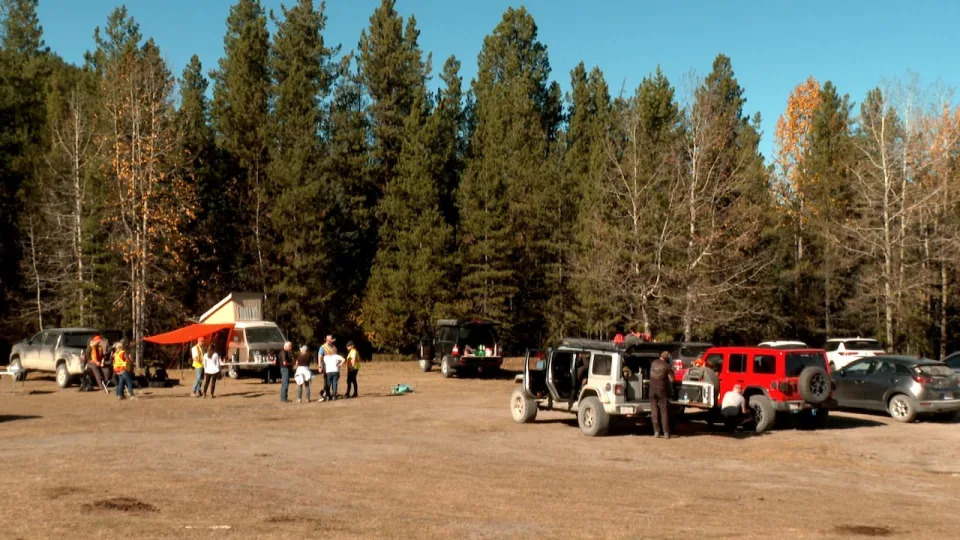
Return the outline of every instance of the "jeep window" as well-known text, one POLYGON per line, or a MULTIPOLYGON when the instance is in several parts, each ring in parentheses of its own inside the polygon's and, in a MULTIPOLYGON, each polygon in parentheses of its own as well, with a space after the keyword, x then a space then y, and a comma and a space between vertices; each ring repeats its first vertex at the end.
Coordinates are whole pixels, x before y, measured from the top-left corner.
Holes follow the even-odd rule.
POLYGON ((47 332, 44 337, 42 345, 51 347, 55 346, 60 335, 58 332, 47 332))
POLYGON ((805 367, 811 366, 824 367, 825 363, 823 354, 818 352, 809 352, 805 353, 786 353, 786 377, 798 377, 805 367))
POLYGON ((836 351, 839 347, 840 343, 839 341, 827 341, 824 347, 825 351, 830 352, 836 351))
POLYGON ((747 360, 747 354, 732 354, 729 356, 728 371, 734 373, 742 373, 746 372, 747 360))
POLYGON ((607 355, 593 354, 593 362, 591 370, 592 375, 610 376, 612 367, 612 355, 607 355))
POLYGON ((481 345, 488 347, 493 346, 496 342, 496 335, 491 326, 468 326, 460 329, 459 333, 458 342, 475 348, 481 345))
POLYGON ((718 353, 714 353, 707 356, 704 361, 705 366, 710 368, 715 371, 720 371, 722 365, 723 359, 723 355, 718 353))
POLYGON ((247 343, 282 343, 285 341, 283 336, 278 328, 273 326, 268 326, 264 327, 254 327, 245 329, 246 339, 247 343))
POLYGON ((759 354, 754 356, 753 367, 753 374, 776 374, 776 357, 772 355, 759 354))
POLYGON ((63 336, 63 341, 61 344, 62 347, 77 348, 85 348, 94 335, 94 333, 65 333, 63 336))
POLYGON ((846 342, 845 343, 845 350, 852 350, 877 351, 882 351, 883 349, 879 342, 875 340, 851 340, 846 342))

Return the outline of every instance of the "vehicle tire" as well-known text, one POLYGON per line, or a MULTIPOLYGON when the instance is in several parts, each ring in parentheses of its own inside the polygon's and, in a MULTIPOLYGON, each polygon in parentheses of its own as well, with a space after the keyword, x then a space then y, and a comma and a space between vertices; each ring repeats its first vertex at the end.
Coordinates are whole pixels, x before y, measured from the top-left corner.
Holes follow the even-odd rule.
POLYGON ((432 364, 431 360, 427 359, 420 359, 418 363, 420 368, 422 372, 427 372, 431 371, 432 365, 432 364))
POLYGON ((456 370, 453 366, 453 360, 451 356, 445 356, 441 361, 441 373, 444 378, 452 378, 456 370))
POLYGON ((755 423, 755 433, 761 433, 768 431, 774 425, 776 418, 776 414, 771 401, 766 395, 754 395, 749 398, 749 405, 753 411, 755 423))
POLYGON ((59 388, 66 388, 70 386, 72 378, 68 371, 66 363, 61 361, 61 362, 57 364, 56 371, 56 381, 59 388))
POLYGON ((533 399, 528 396, 522 387, 518 387, 512 392, 510 405, 512 417, 516 423, 528 423, 534 421, 538 411, 536 403, 533 399))
POLYGON ((582 432, 588 436, 602 436, 606 434, 609 426, 609 417, 598 398, 594 396, 588 396, 580 401, 577 417, 579 426, 582 432))
POLYGON ((903 394, 897 394, 892 397, 888 403, 888 411, 891 417, 900 422, 907 423, 913 422, 916 417, 916 407, 911 399, 907 396, 903 394))
POLYGON ((27 372, 23 369, 21 361, 19 357, 13 357, 10 361, 8 368, 12 371, 19 371, 14 380, 18 382, 25 380, 27 376, 27 372))
POLYGON ((824 368, 816 366, 807 366, 801 371, 798 382, 798 389, 801 396, 807 403, 818 405, 824 403, 829 397, 832 387, 830 376, 824 368))
POLYGON ((227 370, 227 374, 229 378, 234 379, 238 379, 239 377, 239 372, 237 368, 233 366, 229 366, 227 370))

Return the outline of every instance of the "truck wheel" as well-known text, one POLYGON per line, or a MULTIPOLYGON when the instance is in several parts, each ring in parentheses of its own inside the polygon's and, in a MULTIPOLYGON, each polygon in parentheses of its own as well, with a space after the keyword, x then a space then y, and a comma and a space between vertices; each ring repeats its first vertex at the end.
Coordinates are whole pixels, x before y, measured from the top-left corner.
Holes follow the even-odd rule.
POLYGON ((431 360, 427 359, 420 359, 419 362, 419 366, 422 372, 427 372, 431 371, 432 365, 432 364, 431 360))
POLYGON ((21 361, 19 357, 12 358, 8 367, 8 370, 18 372, 15 377, 15 381, 20 382, 25 380, 27 376, 27 372, 23 369, 21 361))
POLYGON ((238 379, 239 375, 238 369, 234 366, 230 366, 227 371, 227 375, 232 379, 238 379))
POLYGON ((65 362, 61 361, 61 362, 57 364, 56 371, 56 380, 58 387, 62 388, 66 388, 70 386, 71 382, 71 377, 68 370, 65 362))
POLYGON ((769 398, 764 395, 754 395, 749 398, 749 406, 753 409, 755 424, 755 433, 762 433, 770 429, 774 424, 776 417, 775 411, 769 398))
POLYGON ((891 398, 888 404, 888 410, 891 417, 900 422, 907 423, 913 422, 916 417, 916 408, 911 400, 906 396, 902 394, 897 394, 891 398))
POLYGON ((446 355, 441 362, 441 373, 444 378, 450 378, 455 374, 455 369, 452 365, 452 357, 446 355))
POLYGON ((817 405, 821 404, 827 400, 831 391, 831 380, 827 372, 824 368, 816 366, 807 366, 800 373, 798 382, 799 392, 806 403, 817 405))
POLYGON ((516 388, 511 395, 511 400, 510 404, 512 417, 516 423, 528 423, 534 421, 538 411, 536 402, 528 396, 522 388, 516 388))
POLYGON ((609 417, 596 396, 589 396, 580 401, 578 413, 578 423, 581 430, 586 436, 601 436, 605 435, 609 426, 609 417))

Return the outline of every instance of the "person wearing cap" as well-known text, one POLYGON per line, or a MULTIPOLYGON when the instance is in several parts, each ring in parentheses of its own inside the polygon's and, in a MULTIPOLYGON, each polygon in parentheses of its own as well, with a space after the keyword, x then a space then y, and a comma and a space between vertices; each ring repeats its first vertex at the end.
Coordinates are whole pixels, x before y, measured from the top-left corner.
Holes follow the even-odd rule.
POLYGON ((134 392, 134 378, 128 366, 129 359, 126 352, 123 342, 122 341, 115 344, 115 351, 113 355, 113 360, 114 370, 117 376, 116 396, 121 400, 124 399, 124 388, 127 387, 130 399, 136 399, 134 392))
POLYGON ((298 396, 297 403, 302 403, 303 393, 304 387, 306 391, 305 402, 310 403, 310 389, 312 374, 309 367, 311 360, 307 345, 300 346, 300 353, 296 361, 296 370, 294 378, 298 388, 298 396))
POLYGON ((293 359, 291 354, 292 348, 292 342, 287 341, 278 355, 277 363, 278 363, 281 375, 281 382, 280 399, 283 403, 289 402, 288 397, 288 391, 290 376, 290 369, 293 364, 293 359))
POLYGON ((725 427, 731 432, 736 430, 736 428, 750 418, 749 411, 746 400, 742 394, 742 386, 739 384, 735 384, 732 390, 725 393, 722 399, 721 406, 721 414, 725 427))
POLYGON ((98 388, 102 388, 105 393, 108 393, 107 386, 105 382, 102 368, 104 357, 104 352, 102 348, 102 338, 99 334, 90 339, 87 355, 87 363, 85 367, 93 376, 97 384, 98 388))
POLYGON ((324 356, 337 354, 337 349, 335 345, 336 339, 331 335, 326 335, 324 344, 318 349, 318 364, 324 385, 323 389, 321 392, 321 402, 329 398, 330 398, 329 384, 329 380, 326 376, 326 372, 324 360, 324 356))
POLYGON ((669 405, 668 401, 673 380, 673 375, 670 363, 670 355, 669 351, 663 351, 658 358, 651 362, 650 371, 649 390, 651 415, 654 437, 661 438, 661 429, 664 438, 670 439, 669 405))
POLYGON ((196 344, 191 349, 192 366, 195 370, 195 379, 191 395, 193 397, 202 397, 202 388, 204 376, 204 358, 206 337, 199 337, 196 344))
POLYGON ((348 341, 346 345, 348 352, 346 360, 347 372, 347 384, 345 394, 345 398, 357 397, 358 395, 357 377, 359 369, 359 354, 352 341, 348 341), (351 396, 351 387, 353 389, 353 393, 351 396))

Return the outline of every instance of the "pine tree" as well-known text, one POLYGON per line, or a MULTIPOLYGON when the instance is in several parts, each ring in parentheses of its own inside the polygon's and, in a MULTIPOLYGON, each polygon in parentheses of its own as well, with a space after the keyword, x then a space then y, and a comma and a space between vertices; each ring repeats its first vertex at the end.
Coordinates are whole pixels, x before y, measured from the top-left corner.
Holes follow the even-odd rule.
POLYGON ((502 325, 507 343, 538 342, 545 339, 544 313, 553 291, 548 289, 549 265, 556 262, 556 239, 553 233, 560 218, 556 184, 558 176, 557 164, 550 161, 550 139, 556 128, 557 92, 548 82, 550 69, 545 46, 538 41, 536 24, 526 9, 513 10, 507 10, 492 34, 486 37, 479 58, 478 74, 471 87, 476 98, 475 129, 458 199, 461 219, 459 240, 463 254, 462 311, 490 319, 502 325))
POLYGON ((381 4, 370 17, 370 26, 361 33, 357 60, 363 83, 371 98, 369 110, 372 123, 373 145, 371 149, 374 181, 381 191, 395 175, 401 149, 405 121, 416 101, 424 99, 426 92, 426 77, 430 70, 429 59, 425 62, 418 43, 419 33, 414 16, 407 18, 406 25, 394 8, 396 0, 381 0, 381 4))
POLYGON ((270 292, 276 299, 278 323, 292 331, 294 336, 305 341, 313 340, 317 331, 317 314, 322 312, 332 296, 333 284, 331 273, 337 262, 330 257, 330 232, 324 226, 325 215, 328 211, 322 166, 323 144, 319 134, 327 122, 321 104, 328 98, 335 73, 331 58, 335 51, 326 45, 322 35, 326 22, 322 8, 315 11, 312 0, 302 0, 291 9, 282 8, 282 18, 274 18, 277 28, 271 53, 271 68, 274 78, 272 97, 274 105, 272 143, 270 150, 269 188, 271 237, 276 239, 276 276, 270 292))
POLYGON ((452 55, 446 60, 440 77, 445 86, 437 91, 436 106, 433 112, 440 132, 436 142, 442 169, 437 179, 441 213, 449 225, 455 226, 458 220, 455 196, 463 171, 463 161, 466 153, 465 118, 462 90, 462 81, 459 75, 461 63, 452 55))
POLYGON ((441 213, 437 179, 442 177, 446 156, 436 150, 443 135, 440 114, 429 115, 424 101, 419 99, 405 124, 397 177, 388 183, 378 212, 381 223, 380 244, 374 263, 363 309, 366 329, 376 345, 398 350, 409 350, 421 336, 428 335, 435 319, 449 309, 450 295, 450 274, 453 256, 452 230, 441 213))
MULTIPOLYGON (((227 21, 227 32, 224 38, 224 55, 219 62, 219 68, 213 73, 214 83, 212 118, 218 146, 226 151, 236 167, 236 176, 226 191, 231 194, 230 209, 240 246, 233 255, 232 282, 240 287, 254 287, 266 293, 271 245, 266 237, 267 183, 270 120, 269 99, 270 88, 269 65, 269 36, 266 26, 266 17, 259 0, 240 0, 231 8, 227 21)), ((269 302, 265 308, 271 315, 269 302)))

